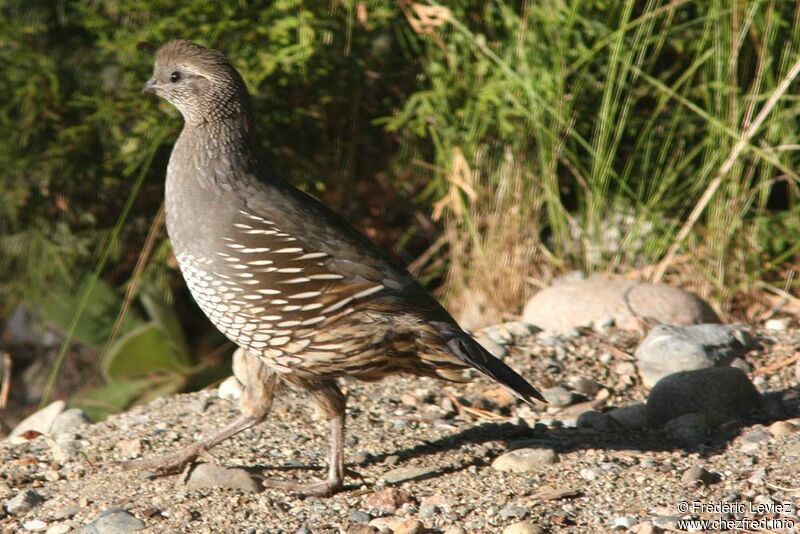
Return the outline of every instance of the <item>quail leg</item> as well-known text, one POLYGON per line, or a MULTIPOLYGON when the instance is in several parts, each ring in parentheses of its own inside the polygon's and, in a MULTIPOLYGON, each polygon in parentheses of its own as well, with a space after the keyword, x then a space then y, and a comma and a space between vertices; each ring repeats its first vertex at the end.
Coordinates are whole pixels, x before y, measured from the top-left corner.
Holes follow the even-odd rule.
POLYGON ((185 466, 195 461, 199 455, 232 436, 261 422, 267 417, 272 407, 274 392, 278 382, 278 376, 263 364, 257 357, 238 350, 234 356, 234 375, 245 385, 239 404, 242 414, 237 420, 199 441, 174 453, 154 458, 122 463, 123 467, 131 469, 148 469, 162 475, 180 473, 185 466))
POLYGON ((326 480, 304 483, 273 479, 266 479, 261 482, 265 488, 278 489, 304 495, 329 496, 344 488, 344 460, 345 398, 333 379, 309 383, 294 381, 292 382, 309 391, 314 401, 322 407, 330 422, 330 446, 328 475, 326 480))

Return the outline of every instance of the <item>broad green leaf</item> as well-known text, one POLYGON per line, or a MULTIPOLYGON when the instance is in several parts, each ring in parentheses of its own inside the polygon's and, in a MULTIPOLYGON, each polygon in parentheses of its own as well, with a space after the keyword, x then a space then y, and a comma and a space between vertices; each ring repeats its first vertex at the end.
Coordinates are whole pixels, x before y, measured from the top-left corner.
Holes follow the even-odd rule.
POLYGON ((165 331, 157 323, 148 323, 125 335, 112 347, 109 353, 104 370, 106 378, 110 381, 128 379, 156 374, 171 373, 184 374, 188 372, 188 368, 181 363, 165 331))
POLYGON ((141 300, 143 305, 147 311, 149 318, 163 330, 167 336, 167 339, 173 351, 176 361, 183 365, 187 366, 191 365, 191 361, 185 337, 178 317, 174 307, 153 291, 144 291, 141 296, 141 300))

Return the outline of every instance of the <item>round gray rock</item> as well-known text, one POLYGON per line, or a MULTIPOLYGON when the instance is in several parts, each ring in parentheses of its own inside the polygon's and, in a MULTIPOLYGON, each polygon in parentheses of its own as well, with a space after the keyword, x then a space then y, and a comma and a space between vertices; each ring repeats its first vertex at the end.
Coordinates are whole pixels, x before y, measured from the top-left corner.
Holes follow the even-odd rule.
POLYGON ((498 457, 492 462, 492 466, 495 470, 508 472, 521 473, 534 471, 539 469, 546 465, 555 463, 558 459, 558 455, 553 449, 543 448, 524 448, 511 451, 498 457))
POLYGON ((79 531, 82 534, 123 534, 142 530, 146 527, 145 523, 126 510, 118 508, 111 508, 104 511, 96 518, 79 531))
POLYGON ((249 492, 257 492, 259 489, 258 485, 248 471, 240 468, 229 468, 207 463, 203 463, 196 466, 191 472, 186 483, 187 489, 192 490, 219 487, 233 489, 238 489, 249 492))
POLYGON ((648 426, 661 428, 673 419, 684 415, 697 413, 705 416, 709 424, 713 426, 746 414, 759 405, 759 394, 744 372, 737 368, 729 367, 717 367, 676 373, 666 376, 655 385, 648 397, 645 410, 648 426))
POLYGON ((637 318, 651 318, 662 324, 683 325, 719 322, 719 318, 710 306, 697 296, 684 290, 664 285, 643 283, 633 281, 592 278, 587 280, 566 282, 543 289, 533 296, 525 306, 522 320, 548 331, 563 332, 577 327, 588 326, 611 320, 619 327, 629 329, 637 327, 637 318))
POLYGON ((688 326, 659 325, 653 328, 637 348, 635 354, 639 372, 646 387, 651 387, 662 378, 672 373, 728 365, 735 359, 756 346, 752 337, 743 329, 735 326, 715 324, 701 324, 688 326))

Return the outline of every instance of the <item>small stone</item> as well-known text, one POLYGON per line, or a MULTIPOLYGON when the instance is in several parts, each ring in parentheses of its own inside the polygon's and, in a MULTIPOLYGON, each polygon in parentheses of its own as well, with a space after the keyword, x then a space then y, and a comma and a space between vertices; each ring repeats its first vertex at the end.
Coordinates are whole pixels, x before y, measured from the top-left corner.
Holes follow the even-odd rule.
POLYGON ((743 358, 735 358, 731 361, 730 366, 740 369, 747 374, 751 373, 753 369, 751 365, 743 358))
POLYGON ((707 416, 709 423, 713 426, 741 416, 745 415, 758 406, 760 396, 744 372, 739 369, 728 367, 717 367, 674 373, 665 377, 657 383, 648 396, 646 407, 647 424, 655 428, 660 428, 674 418, 691 413, 701 413, 707 416))
POLYGON ((700 483, 707 486, 718 482, 721 480, 721 476, 717 473, 711 472, 702 467, 696 466, 686 470, 682 475, 681 480, 684 484, 693 485, 700 483))
POLYGON ((613 421, 608 414, 599 412, 594 410, 590 410, 582 413, 577 419, 576 424, 578 428, 589 428, 600 431, 608 431, 612 429, 613 425, 613 421))
POLYGON ((538 470, 547 465, 553 464, 558 461, 558 455, 553 449, 545 448, 525 448, 511 451, 496 458, 492 463, 492 467, 496 470, 505 472, 522 473, 538 470))
POLYGON ((348 516, 348 520, 355 523, 367 524, 371 521, 372 517, 368 513, 361 511, 356 510, 351 512, 348 516))
POLYGON ((500 408, 506 408, 512 406, 516 403, 516 398, 506 387, 497 387, 488 389, 483 392, 483 397, 496 406, 500 408))
POLYGON ((380 529, 373 526, 368 525, 364 524, 352 524, 347 527, 346 534, 378 534, 380 531, 380 529))
POLYGON ((54 420, 49 431, 51 435, 56 435, 67 432, 74 433, 91 424, 90 420, 82 410, 77 408, 72 408, 61 412, 54 420))
POLYGON ((645 404, 640 403, 632 405, 618 408, 612 410, 607 413, 608 417, 626 429, 632 430, 644 428, 647 424, 645 404))
POLYGON ((234 376, 230 376, 221 382, 219 386, 217 395, 222 399, 237 400, 241 398, 243 390, 241 382, 234 376))
POLYGON ((613 528, 618 529, 629 529, 635 525, 637 520, 635 516, 621 516, 613 518, 613 528))
POLYGON ((134 438, 132 439, 120 441, 117 445, 117 448, 123 458, 128 459, 138 458, 142 453, 142 439, 134 438))
POLYGON ((673 373, 729 365, 734 358, 741 356, 757 344, 745 329, 730 325, 708 324, 684 326, 659 325, 653 328, 645 339, 640 343, 635 352, 639 372, 646 387, 653 387, 659 380, 673 373))
POLYGON ((771 331, 783 331, 787 330, 790 326, 792 322, 792 317, 783 317, 781 318, 773 318, 765 321, 764 326, 765 329, 771 331))
POLYGON ((64 411, 66 405, 64 401, 58 400, 32 414, 19 423, 10 433, 8 437, 14 437, 19 436, 27 432, 32 431, 42 434, 49 434, 52 426, 57 417, 64 411))
POLYGON ((768 429, 770 434, 774 437, 778 438, 796 433, 800 431, 800 426, 791 423, 786 421, 778 421, 771 424, 768 429))
POLYGON ((503 345, 488 337, 483 335, 479 335, 476 339, 480 345, 488 351, 494 356, 499 359, 503 359, 507 354, 507 348, 503 345))
POLYGON ((672 441, 688 445, 695 445, 703 441, 710 432, 711 426, 706 415, 701 413, 691 413, 682 415, 668 422, 664 427, 664 432, 668 439, 672 441))
POLYGON ((371 495, 365 500, 364 504, 365 508, 371 512, 375 510, 381 514, 393 514, 406 503, 414 503, 414 499, 408 492, 395 488, 386 488, 371 495))
POLYGON ((392 534, 421 534, 425 529, 423 523, 416 519, 406 519, 393 524, 392 534))
POLYGON ((513 505, 509 505, 500 511, 499 515, 503 519, 523 519, 529 515, 530 513, 529 509, 522 506, 513 505))
POLYGON ((142 530, 146 527, 145 523, 126 510, 118 508, 111 508, 102 512, 82 529, 81 534, 125 534, 142 530))
POLYGON ((70 519, 81 512, 81 508, 79 505, 72 503, 74 504, 69 504, 57 510, 52 514, 51 518, 57 521, 66 519, 70 519))
POLYGON ((612 362, 613 358, 611 354, 606 352, 604 352, 598 358, 600 362, 604 365, 608 365, 612 362))
POLYGON ((601 384, 593 380, 581 376, 577 376, 572 381, 572 386, 575 391, 588 397, 594 397, 602 388, 601 384))
POLYGON ((213 488, 218 487, 241 490, 254 493, 259 491, 258 485, 248 471, 240 468, 229 468, 207 463, 203 463, 196 466, 190 473, 188 479, 185 484, 188 490, 195 490, 205 488, 213 488))
POLYGON ((507 526, 503 529, 503 534, 539 534, 542 532, 541 528, 535 525, 529 521, 520 521, 507 526))
POLYGON ((53 525, 47 528, 46 534, 65 534, 73 529, 69 525, 64 523, 53 525))
POLYGON ((415 396, 408 393, 403 393, 399 398, 402 404, 411 407, 416 407, 419 403, 419 399, 415 396))
POLYGON ((593 468, 583 468, 579 470, 579 475, 585 480, 589 481, 593 481, 597 479, 599 475, 598 470, 593 468))
POLYGON ((646 521, 635 525, 631 528, 631 532, 635 534, 655 534, 655 528, 652 522, 646 521))
POLYGON ((43 531, 47 529, 47 523, 38 519, 34 519, 23 522, 23 528, 27 531, 32 531, 36 532, 43 531))
POLYGON ((31 489, 21 490, 15 497, 6 501, 2 506, 9 515, 21 515, 28 512, 42 503, 45 499, 38 493, 31 489))
POLYGON ((80 455, 82 448, 82 444, 74 433, 65 432, 55 436, 51 444, 51 452, 54 460, 60 464, 66 464, 80 455))
POLYGON ((652 522, 655 527, 662 529, 671 530, 669 531, 675 530, 681 518, 680 516, 670 515, 663 515, 661 516, 653 517, 652 522))
POLYGON ((428 477, 436 471, 434 468, 408 466, 410 467, 402 467, 391 470, 383 474, 381 478, 390 484, 395 484, 411 480, 420 480, 428 477))
POLYGON ((442 531, 442 534, 467 534, 465 530, 462 528, 458 526, 449 526, 442 531))
POLYGON ((560 386, 542 389, 541 392, 544 397, 551 406, 560 407, 564 407, 568 406, 574 402, 575 398, 574 394, 570 391, 560 386))
POLYGON ((614 366, 614 372, 618 375, 623 376, 632 376, 636 374, 636 366, 631 362, 621 362, 614 366))
POLYGON ((419 516, 425 518, 434 516, 442 511, 447 512, 451 511, 453 504, 447 497, 440 495, 431 495, 433 496, 424 497, 421 501, 419 507, 419 516))

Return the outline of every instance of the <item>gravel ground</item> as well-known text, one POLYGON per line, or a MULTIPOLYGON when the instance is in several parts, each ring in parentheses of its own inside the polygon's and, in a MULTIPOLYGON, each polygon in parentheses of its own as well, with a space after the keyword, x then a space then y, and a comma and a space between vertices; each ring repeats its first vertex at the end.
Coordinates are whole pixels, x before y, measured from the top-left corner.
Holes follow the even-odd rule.
MULTIPOLYGON (((792 503, 782 516, 798 523, 800 426, 774 421, 800 417, 795 363, 787 364, 800 349, 800 329, 780 332, 752 331, 761 346, 745 355, 747 373, 769 401, 747 419, 727 422, 695 446, 677 445, 658 430, 628 430, 614 426, 598 429, 575 424, 579 414, 591 408, 602 411, 645 401, 647 393, 631 365, 639 335, 617 330, 575 332, 558 338, 541 334, 511 336, 501 327, 487 336, 508 353, 505 359, 541 389, 567 384, 585 395, 550 392, 562 407, 528 408, 482 377, 464 386, 423 379, 394 377, 375 384, 348 383, 347 490, 331 498, 300 498, 270 490, 260 491, 250 481, 266 476, 303 480, 323 475, 328 426, 307 408, 307 400, 287 391, 279 397, 268 421, 217 446, 203 462, 246 469, 226 480, 243 480, 239 489, 217 487, 194 489, 195 472, 158 478, 119 469, 118 461, 170 452, 234 419, 238 413, 235 401, 218 397, 216 389, 161 399, 98 423, 55 437, 30 436, 0 443, 0 531, 47 531, 54 534, 84 527, 108 509, 123 508, 145 524, 144 532, 504 532, 605 532, 615 528, 646 532, 676 529, 678 517, 715 518, 721 515, 693 509, 682 514, 681 502, 762 504, 764 513, 744 513, 750 517, 774 517, 774 503, 792 503), (9 501, 30 489, 44 501, 14 510, 9 501), (515 449, 535 449, 512 458, 510 471, 502 471, 500 456, 515 449)), ((105 531, 94 522, 90 532, 128 532, 124 526, 105 531)))

